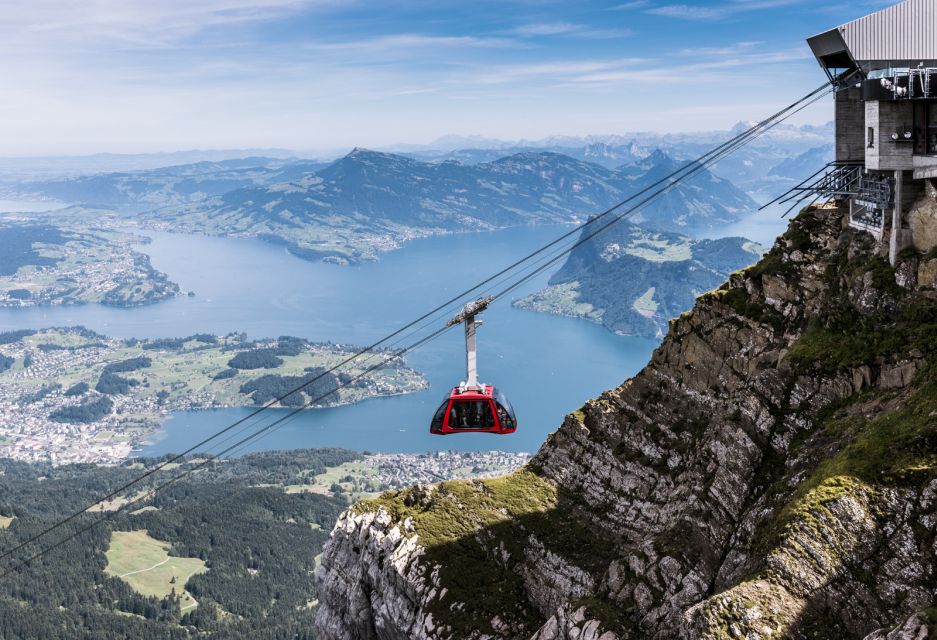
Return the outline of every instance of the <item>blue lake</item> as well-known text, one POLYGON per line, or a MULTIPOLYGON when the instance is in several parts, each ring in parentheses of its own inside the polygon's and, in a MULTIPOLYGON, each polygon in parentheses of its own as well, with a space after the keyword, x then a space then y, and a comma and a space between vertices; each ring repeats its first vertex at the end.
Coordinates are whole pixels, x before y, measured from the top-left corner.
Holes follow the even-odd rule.
MULTIPOLYGON (((141 249, 151 255, 153 265, 194 295, 136 309, 113 309, 96 305, 11 310, 0 310, 0 330, 81 325, 107 335, 122 337, 162 337, 242 331, 254 338, 291 335, 317 340, 364 345, 373 342, 569 229, 565 227, 545 226, 423 239, 408 243, 403 249, 382 256, 380 262, 347 267, 302 261, 279 247, 258 241, 153 232, 153 242, 141 249)), ((428 420, 447 389, 464 377, 464 343, 460 330, 452 330, 407 357, 407 362, 425 374, 432 388, 418 394, 369 400, 356 405, 306 411, 245 450, 335 446, 382 452, 416 452, 442 449, 535 451, 568 413, 602 391, 618 385, 645 365, 657 341, 617 336, 590 322, 521 311, 502 299, 483 315, 485 325, 479 329, 479 370, 482 381, 497 384, 508 393, 518 413, 520 429, 511 437, 476 434, 442 437, 428 434, 428 420)), ((153 455, 180 451, 250 412, 247 408, 174 413, 141 453, 153 455)), ((510 294, 514 299, 543 287, 554 267, 510 294)), ((284 414, 285 410, 267 411, 256 429, 284 414)))

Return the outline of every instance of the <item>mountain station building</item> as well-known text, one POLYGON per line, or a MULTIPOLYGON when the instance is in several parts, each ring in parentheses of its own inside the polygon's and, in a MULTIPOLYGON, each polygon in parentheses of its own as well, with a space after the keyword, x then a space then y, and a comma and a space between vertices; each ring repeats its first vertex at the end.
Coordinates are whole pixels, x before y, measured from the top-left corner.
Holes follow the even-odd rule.
POLYGON ((881 239, 888 238, 891 263, 895 263, 898 253, 911 245, 925 252, 937 246, 937 191, 932 180, 937 178, 937 0, 908 0, 811 37, 806 41, 835 88, 835 160, 822 180, 823 192, 849 204, 851 225, 869 231, 881 239))

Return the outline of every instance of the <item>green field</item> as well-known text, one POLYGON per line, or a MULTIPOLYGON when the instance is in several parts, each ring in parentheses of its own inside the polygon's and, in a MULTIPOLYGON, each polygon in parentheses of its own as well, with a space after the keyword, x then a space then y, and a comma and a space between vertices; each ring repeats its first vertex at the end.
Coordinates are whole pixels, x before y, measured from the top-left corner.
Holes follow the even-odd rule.
POLYGON ((325 472, 314 476, 311 482, 307 483, 282 485, 284 490, 288 494, 301 493, 314 493, 322 495, 333 495, 332 486, 338 484, 341 488, 341 493, 351 502, 376 495, 381 489, 378 479, 378 470, 372 461, 358 460, 327 468, 325 472), (345 480, 350 476, 352 481, 345 480))
POLYGON ((533 311, 591 319, 597 321, 601 320, 604 310, 595 308, 592 304, 580 301, 580 285, 577 281, 555 285, 551 285, 540 291, 518 300, 513 303, 515 307, 533 311))
POLYGON ((107 574, 124 580, 129 586, 142 595, 163 598, 171 594, 174 589, 181 597, 181 608, 185 610, 196 606, 197 602, 184 590, 185 584, 192 575, 206 571, 205 562, 196 558, 182 558, 169 555, 170 544, 150 537, 145 529, 127 532, 117 531, 112 533, 110 547, 106 553, 108 564, 105 570, 107 574))

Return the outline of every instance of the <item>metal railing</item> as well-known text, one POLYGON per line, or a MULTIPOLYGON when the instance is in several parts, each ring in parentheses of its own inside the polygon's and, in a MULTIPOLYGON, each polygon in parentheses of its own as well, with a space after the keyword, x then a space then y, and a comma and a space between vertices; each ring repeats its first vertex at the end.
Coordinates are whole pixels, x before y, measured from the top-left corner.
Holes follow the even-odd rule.
POLYGON ((819 170, 775 199, 761 207, 761 210, 771 205, 793 203, 782 216, 785 216, 808 200, 812 202, 819 199, 845 200, 858 194, 864 171, 864 166, 860 163, 830 162, 819 170))
POLYGON ((763 209, 774 204, 783 204, 792 203, 783 215, 786 216, 807 201, 811 203, 821 199, 843 201, 852 200, 863 209, 878 210, 879 214, 868 213, 868 216, 881 217, 883 210, 894 208, 895 182, 893 177, 875 173, 867 173, 862 163, 833 162, 824 166, 818 171, 774 200, 761 207, 763 209))

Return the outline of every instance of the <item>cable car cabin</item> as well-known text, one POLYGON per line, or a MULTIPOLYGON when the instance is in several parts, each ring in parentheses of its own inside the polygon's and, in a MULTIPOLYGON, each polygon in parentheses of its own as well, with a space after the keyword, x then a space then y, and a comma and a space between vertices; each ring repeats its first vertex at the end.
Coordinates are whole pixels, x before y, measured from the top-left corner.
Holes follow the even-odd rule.
POLYGON ((517 422, 513 408, 505 395, 495 387, 478 382, 476 362, 476 327, 481 325, 481 321, 475 317, 495 298, 487 297, 466 304, 461 312, 448 322, 448 326, 465 323, 466 359, 466 380, 458 386, 454 387, 436 411, 431 421, 430 432, 441 435, 472 432, 481 433, 510 434, 516 432, 517 422))
POLYGON ((430 429, 431 433, 441 435, 472 432, 502 434, 515 433, 517 426, 516 417, 512 406, 503 392, 489 385, 484 385, 478 390, 469 390, 461 391, 460 387, 453 388, 450 394, 445 398, 433 417, 430 429))

